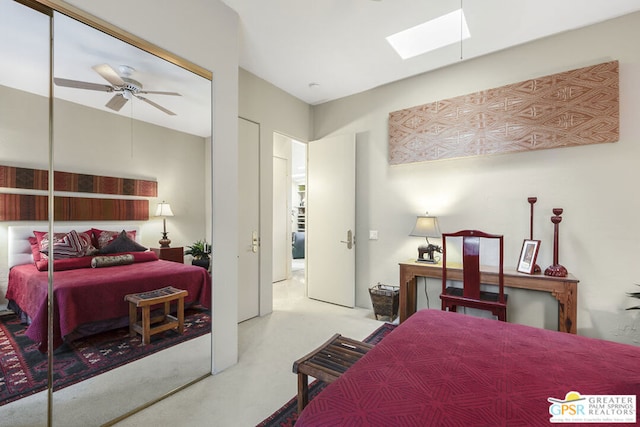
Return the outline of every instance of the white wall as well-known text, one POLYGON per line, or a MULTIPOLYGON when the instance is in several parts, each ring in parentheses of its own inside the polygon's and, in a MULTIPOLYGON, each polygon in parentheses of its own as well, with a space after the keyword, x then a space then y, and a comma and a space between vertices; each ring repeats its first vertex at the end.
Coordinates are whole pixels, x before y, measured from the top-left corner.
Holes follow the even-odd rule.
POLYGON ((213 254, 213 324, 216 331, 213 335, 213 370, 219 371, 236 363, 238 355, 237 322, 237 278, 238 274, 237 211, 238 202, 237 179, 238 174, 237 151, 238 81, 238 15, 219 0, 193 0, 171 1, 138 0, 134 2, 126 0, 72 0, 71 4, 213 72, 213 125, 212 148, 213 168, 212 172, 213 254))
MULTIPOLYGON (((624 295, 640 281, 639 247, 640 222, 636 220, 640 199, 634 187, 639 180, 640 136, 640 53, 636 42, 640 37, 640 13, 563 34, 448 67, 314 107, 314 138, 350 132, 357 133, 357 236, 368 236, 368 229, 379 229, 379 241, 370 241, 360 237, 357 249, 357 306, 371 307, 367 288, 378 281, 393 284, 398 282, 398 262, 415 257, 420 238, 409 237, 416 216, 426 211, 439 217, 441 229, 445 231, 474 228, 505 235, 505 251, 508 266, 515 266, 523 240, 529 236, 529 196, 536 196, 534 237, 542 240, 538 264, 544 269, 552 263, 553 229, 550 219, 552 207, 565 208, 560 230, 559 262, 580 280, 578 295, 578 334, 628 342, 640 338, 630 327, 639 323, 638 316, 622 310, 634 302, 624 295), (620 141, 616 143, 513 154, 389 166, 387 159, 388 114, 393 111, 615 59, 620 60, 620 141)), ((533 291, 510 290, 510 321, 556 329, 556 300, 549 295, 533 291)), ((430 307, 439 308, 440 282, 428 281, 430 307)), ((426 300, 421 289, 419 305, 425 308, 426 300)))
POLYGON ((311 134, 311 109, 309 105, 279 89, 269 83, 246 71, 241 69, 240 74, 239 99, 239 116, 260 124, 260 242, 261 249, 260 272, 260 316, 272 312, 272 271, 273 223, 273 134, 277 132, 300 141, 308 141, 311 134))

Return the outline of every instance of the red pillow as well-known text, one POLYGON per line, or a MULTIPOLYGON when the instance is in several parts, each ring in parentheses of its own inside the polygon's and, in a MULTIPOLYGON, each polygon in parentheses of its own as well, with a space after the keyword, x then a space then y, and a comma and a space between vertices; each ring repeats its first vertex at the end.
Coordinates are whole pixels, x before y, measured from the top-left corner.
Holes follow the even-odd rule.
MULTIPOLYGON (((33 231, 34 236, 36 237, 39 248, 39 250, 44 249, 48 247, 48 241, 49 239, 48 232, 44 231, 33 231)), ((54 233, 54 242, 63 238, 66 234, 67 233, 54 233)))
MULTIPOLYGON (((83 256, 83 257, 60 259, 54 259, 54 271, 59 271, 76 269, 83 268, 90 268, 91 264, 92 256, 83 256)), ((49 259, 40 259, 36 264, 37 269, 40 271, 47 271, 49 259)))
POLYGON ((28 240, 30 244, 34 263, 36 263, 41 260, 41 258, 40 247, 36 238, 37 237, 28 237, 28 240))
MULTIPOLYGON (((102 249, 118 237, 123 230, 119 231, 113 231, 103 230, 92 228, 91 231, 93 235, 93 239, 94 245, 98 250, 102 249)), ((131 230, 125 232, 128 237, 135 242, 136 230, 131 230)))
MULTIPOLYGON (((43 260, 49 259, 46 253, 42 253, 42 251, 48 251, 49 245, 49 233, 41 231, 33 231, 34 234, 37 240, 38 245, 38 249, 40 252, 40 259, 43 260)), ((67 233, 54 233, 53 244, 55 245, 63 240, 67 233)))

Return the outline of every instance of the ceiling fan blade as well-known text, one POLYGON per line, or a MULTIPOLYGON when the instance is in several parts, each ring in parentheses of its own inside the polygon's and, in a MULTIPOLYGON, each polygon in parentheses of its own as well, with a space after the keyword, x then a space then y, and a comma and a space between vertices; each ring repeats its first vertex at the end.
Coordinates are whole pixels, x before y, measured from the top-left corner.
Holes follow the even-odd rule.
POLYGON ((138 95, 133 95, 135 96, 139 99, 147 103, 164 112, 169 115, 175 116, 176 114, 173 112, 165 108, 146 98, 138 95))
POLYGON ((157 94, 164 95, 181 96, 181 94, 176 92, 155 91, 154 91, 140 91, 136 93, 143 94, 157 94))
POLYGON ((126 104, 128 100, 121 94, 115 94, 111 99, 105 106, 115 111, 120 111, 121 108, 126 104))
POLYGON ((115 89, 113 87, 106 85, 80 81, 61 78, 54 78, 54 83, 59 86, 75 88, 107 92, 111 92, 115 89))
POLYGON ((110 83, 115 86, 119 86, 120 87, 125 85, 125 82, 111 66, 107 64, 96 65, 96 66, 92 67, 97 73, 110 83))

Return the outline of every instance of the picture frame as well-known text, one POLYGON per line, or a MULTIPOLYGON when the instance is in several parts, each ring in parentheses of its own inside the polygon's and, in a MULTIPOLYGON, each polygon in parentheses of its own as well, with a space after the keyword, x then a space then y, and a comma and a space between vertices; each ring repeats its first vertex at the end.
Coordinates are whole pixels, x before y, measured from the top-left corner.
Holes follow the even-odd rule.
POLYGON ((534 270, 539 249, 540 245, 540 240, 535 240, 525 239, 523 243, 517 267, 517 271, 523 273, 532 274, 534 270))

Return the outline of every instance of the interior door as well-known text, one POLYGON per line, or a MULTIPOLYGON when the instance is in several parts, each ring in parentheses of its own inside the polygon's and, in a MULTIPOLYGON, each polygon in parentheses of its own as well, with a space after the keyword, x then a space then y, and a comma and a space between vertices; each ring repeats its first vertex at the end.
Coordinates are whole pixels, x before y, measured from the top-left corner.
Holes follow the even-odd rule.
POLYGON ((308 143, 307 198, 306 252, 307 264, 307 293, 310 298, 350 307, 355 306, 355 144, 355 135, 351 134, 326 138, 308 143))
POLYGON ((238 134, 239 142, 238 153, 240 161, 243 166, 239 172, 239 246, 238 301, 238 322, 243 321, 259 315, 259 265, 260 261, 259 238, 259 141, 259 124, 240 118, 238 134))

